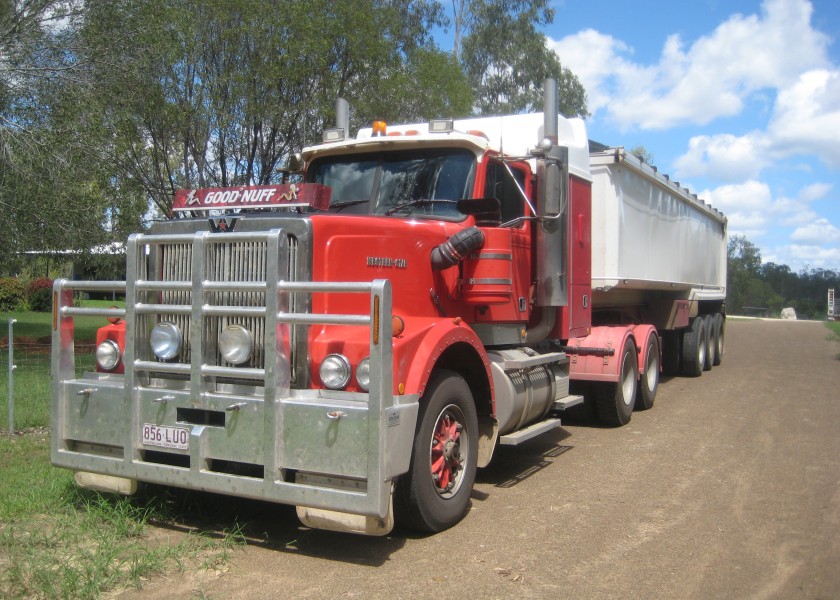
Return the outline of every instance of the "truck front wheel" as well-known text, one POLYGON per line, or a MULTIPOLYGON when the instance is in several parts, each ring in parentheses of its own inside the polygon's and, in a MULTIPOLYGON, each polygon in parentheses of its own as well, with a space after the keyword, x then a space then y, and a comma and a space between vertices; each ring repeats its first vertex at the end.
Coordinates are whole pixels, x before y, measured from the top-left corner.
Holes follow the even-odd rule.
POLYGON ((422 400, 409 471, 397 483, 395 499, 396 517, 399 523, 406 528, 432 532, 442 531, 458 523, 466 513, 476 474, 478 442, 478 426, 476 410, 470 388, 461 376, 451 371, 439 370, 432 374, 422 400))

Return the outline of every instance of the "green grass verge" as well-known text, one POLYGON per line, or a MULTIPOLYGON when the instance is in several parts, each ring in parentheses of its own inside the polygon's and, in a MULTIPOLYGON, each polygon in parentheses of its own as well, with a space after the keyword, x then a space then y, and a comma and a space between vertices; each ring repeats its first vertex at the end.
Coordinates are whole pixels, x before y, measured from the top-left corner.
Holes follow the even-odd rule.
POLYGON ((49 463, 49 439, 46 432, 19 436, 0 435, 0 545, 0 598, 98 598, 106 591, 141 586, 144 579, 157 573, 190 568, 215 568, 226 561, 232 548, 244 542, 239 526, 234 523, 231 530, 215 532, 212 537, 193 530, 153 537, 146 525, 150 523, 170 523, 178 517, 164 495, 124 498, 78 489, 73 482, 71 471, 53 468, 49 463))
MULTIPOLYGON (((71 471, 53 467, 49 461, 49 435, 46 428, 50 421, 51 394, 50 371, 50 336, 53 316, 48 313, 0 313, 0 339, 8 336, 8 319, 14 318, 14 415, 15 430, 35 429, 23 435, 8 435, 8 347, 0 346, 0 532, 0 598, 97 598, 107 591, 140 586, 144 579, 157 573, 188 568, 214 568, 225 561, 231 548, 244 540, 238 521, 229 521, 227 530, 210 529, 211 535, 204 535, 200 526, 182 526, 186 512, 202 514, 200 505, 156 488, 149 494, 139 493, 129 499, 80 489, 74 484, 71 471), (175 533, 163 535, 147 528, 148 523, 174 524, 175 533)), ((96 330, 106 323, 102 317, 75 318, 76 340, 94 340, 96 330)), ((93 346, 76 342, 76 361, 79 374, 94 367, 93 346)), ((112 301, 84 301, 84 306, 112 306, 112 301)))
MULTIPOLYGON (((13 325, 13 331, 15 338, 22 337, 35 340, 50 338, 52 330, 52 313, 42 312, 18 312, 0 313, 0 339, 8 337, 8 323, 10 318, 17 320, 13 325)), ((75 340, 94 341, 97 329, 107 324, 106 319, 102 317, 83 316, 74 318, 75 340)), ((124 301, 95 300, 83 300, 80 305, 84 307, 96 307, 105 308, 113 306, 124 307, 124 301)))
POLYGON ((833 333, 832 337, 838 341, 840 341, 840 321, 826 321, 826 327, 833 333))
MULTIPOLYGON (((13 324, 14 348, 14 426, 16 430, 49 425, 51 400, 50 359, 52 313, 24 312, 0 313, 0 340, 8 336, 8 320, 14 318, 17 322, 13 324)), ((94 344, 96 330, 107 323, 103 317, 76 317, 74 320, 77 374, 95 369, 94 344)), ((7 432, 9 427, 8 396, 9 392, 8 347, 4 342, 0 347, 0 431, 7 432)), ((125 304, 120 302, 85 300, 82 305, 88 307, 106 307, 125 304)))

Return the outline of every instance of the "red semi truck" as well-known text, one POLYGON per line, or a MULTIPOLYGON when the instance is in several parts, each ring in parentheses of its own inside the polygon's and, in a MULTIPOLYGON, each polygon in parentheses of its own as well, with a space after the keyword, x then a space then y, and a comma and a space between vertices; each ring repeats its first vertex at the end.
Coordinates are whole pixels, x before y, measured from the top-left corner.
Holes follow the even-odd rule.
POLYGON ((54 292, 52 462, 75 471, 78 485, 131 494, 142 481, 296 505, 299 518, 311 527, 384 535, 399 521, 408 527, 437 532, 458 523, 466 512, 477 468, 487 466, 499 444, 516 445, 559 426, 561 412, 581 402, 608 425, 624 425, 636 410, 653 406, 661 372, 697 376, 722 361, 725 317, 726 220, 723 215, 620 148, 590 145, 583 120, 557 117, 555 88, 548 81, 544 113, 390 127, 381 122, 349 138, 345 108, 339 111, 339 128, 324 132, 324 143, 303 150, 302 181, 284 185, 183 191, 176 195, 172 218, 128 239, 126 282, 56 281, 54 292), (76 376, 72 317, 94 314, 111 320, 97 333, 97 371, 76 376), (74 308, 73 292, 124 291, 125 309, 74 308))

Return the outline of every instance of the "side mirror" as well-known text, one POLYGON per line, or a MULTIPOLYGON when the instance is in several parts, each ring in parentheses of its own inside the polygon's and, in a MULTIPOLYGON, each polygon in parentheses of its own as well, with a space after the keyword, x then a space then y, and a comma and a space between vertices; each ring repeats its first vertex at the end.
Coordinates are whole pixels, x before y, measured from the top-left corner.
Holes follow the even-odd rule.
POLYGON ((467 199, 458 201, 456 207, 459 212, 466 215, 474 215, 477 225, 484 226, 499 226, 501 223, 501 204, 500 200, 494 197, 489 198, 467 199))

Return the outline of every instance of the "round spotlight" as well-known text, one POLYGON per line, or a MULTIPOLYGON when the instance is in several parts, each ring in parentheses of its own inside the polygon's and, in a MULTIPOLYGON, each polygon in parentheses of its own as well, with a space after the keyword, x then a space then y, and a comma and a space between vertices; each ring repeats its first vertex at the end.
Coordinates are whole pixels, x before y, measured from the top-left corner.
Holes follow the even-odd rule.
POLYGON ((369 392, 370 380, 370 357, 365 357, 359 364, 356 369, 356 381, 360 388, 366 392, 369 392))
POLYGON ((223 360, 234 365, 240 365, 245 363, 250 359, 253 348, 253 341, 251 333, 244 326, 234 324, 225 327, 219 337, 219 347, 223 360))
POLYGON ((105 340, 96 348, 96 360, 99 367, 105 371, 110 371, 114 369, 119 365, 120 359, 120 351, 118 346, 113 340, 105 340))
POLYGON ((178 355, 182 347, 183 337, 181 332, 177 325, 171 322, 165 321, 155 324, 150 336, 150 344, 153 352, 160 360, 170 360, 178 355))
POLYGON ((320 367, 320 377, 325 387, 329 389, 337 390, 345 388, 349 382, 351 373, 351 368, 348 360, 345 356, 338 354, 330 354, 325 358, 320 367))

